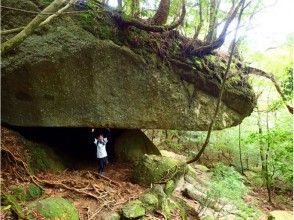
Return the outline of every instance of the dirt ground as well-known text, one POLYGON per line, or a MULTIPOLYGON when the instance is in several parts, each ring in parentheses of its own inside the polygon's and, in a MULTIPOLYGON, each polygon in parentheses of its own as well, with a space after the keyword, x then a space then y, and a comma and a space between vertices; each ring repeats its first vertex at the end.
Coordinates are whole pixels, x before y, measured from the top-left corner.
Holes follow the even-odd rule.
MULTIPOLYGON (((1 182, 8 187, 7 190, 12 186, 34 181, 42 186, 44 190, 44 197, 58 196, 63 197, 73 202, 77 208, 81 220, 101 219, 101 216, 110 212, 120 210, 123 204, 139 197, 147 189, 139 185, 132 183, 131 175, 132 169, 128 164, 119 163, 107 164, 105 176, 100 176, 97 172, 98 164, 94 162, 86 163, 77 166, 75 170, 65 170, 61 172, 53 173, 48 172, 44 173, 40 173, 33 177, 28 175, 24 154, 26 154, 25 150, 15 134, 2 126, 1 131, 1 182)), ((267 203, 267 195, 265 190, 261 189, 252 189, 250 193, 246 196, 245 201, 249 203, 254 203, 262 213, 261 219, 266 219, 267 214, 273 210, 292 210, 293 199, 291 195, 285 195, 286 200, 281 201, 273 197, 274 204, 267 203)), ((17 219, 17 217, 8 212, 1 211, 1 219, 17 219)), ((146 219, 163 219, 161 215, 156 216, 156 212, 155 214, 146 219)), ((177 215, 174 219, 180 219, 177 215)), ((196 219, 194 216, 188 219, 196 219)), ((191 200, 189 202, 196 203, 191 200)))
MULTIPOLYGON (((104 176, 101 176, 97 174, 98 163, 93 162, 77 166, 77 170, 65 170, 61 172, 53 173, 48 172, 44 173, 39 173, 34 176, 30 176, 27 171, 28 167, 25 158, 26 151, 15 133, 3 127, 1 129, 1 157, 2 161, 1 174, 1 181, 5 186, 8 191, 11 186, 27 183, 34 181, 42 186, 44 190, 44 194, 43 198, 54 196, 63 197, 72 201, 77 208, 81 220, 85 219, 100 219, 100 216, 111 211, 118 211, 124 203, 137 198, 147 189, 131 182, 131 170, 130 165, 121 163, 108 164, 104 176)), ((17 219, 16 216, 9 214, 9 212, 1 212, 1 219, 17 219)))

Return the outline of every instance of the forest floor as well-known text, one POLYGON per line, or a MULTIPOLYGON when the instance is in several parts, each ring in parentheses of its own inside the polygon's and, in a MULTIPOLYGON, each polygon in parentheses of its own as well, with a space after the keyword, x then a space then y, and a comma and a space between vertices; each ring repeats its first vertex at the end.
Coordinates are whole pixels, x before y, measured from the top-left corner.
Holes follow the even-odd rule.
MULTIPOLYGON (((81 220, 100 219, 104 215, 112 211, 117 211, 127 202, 136 199, 148 189, 137 184, 132 183, 131 178, 132 168, 127 164, 120 163, 108 164, 104 177, 97 174, 97 163, 90 163, 79 166, 74 170, 67 169, 61 172, 50 172, 38 173, 35 177, 44 187, 44 191, 43 198, 53 196, 62 197, 68 199, 74 203, 78 210, 79 214, 81 220)), ((25 161, 23 150, 13 133, 5 128, 1 128, 2 133, 1 146, 1 157, 2 161, 1 174, 1 181, 6 186, 11 186, 23 184, 32 181, 26 172, 21 161, 25 161), (5 163, 3 163, 3 156, 6 156, 5 163), (9 155, 8 151, 14 155, 9 155)), ((249 186, 251 190, 244 199, 249 204, 255 204, 256 208, 260 210, 262 214, 259 219, 267 219, 268 213, 274 210, 292 210, 292 195, 285 195, 289 200, 276 202, 274 197, 274 204, 268 203, 266 191, 262 189, 252 188, 249 186)), ((3 212, 1 209, 1 219, 17 219, 9 212, 3 212)), ((165 219, 161 216, 155 214, 151 216, 146 216, 146 219, 165 219)), ((177 195, 192 205, 195 205, 195 201, 184 198, 181 194, 177 195)), ((174 219, 180 219, 179 216, 174 216, 174 219)), ((205 180, 205 173, 202 179, 205 180)))

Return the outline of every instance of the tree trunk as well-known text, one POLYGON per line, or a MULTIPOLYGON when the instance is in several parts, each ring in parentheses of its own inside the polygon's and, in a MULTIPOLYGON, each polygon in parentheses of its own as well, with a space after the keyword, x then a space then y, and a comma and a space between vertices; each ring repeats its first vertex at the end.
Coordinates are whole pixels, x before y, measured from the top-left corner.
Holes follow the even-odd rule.
POLYGON ((210 43, 216 39, 216 26, 217 16, 220 4, 220 1, 214 0, 210 0, 210 15, 209 22, 208 33, 206 37, 206 42, 209 43, 210 43))
POLYGON ((117 0, 118 6, 118 10, 121 11, 122 11, 122 0, 117 0))
POLYGON ((272 203, 271 192, 271 179, 269 175, 268 163, 270 147, 270 142, 269 125, 269 120, 268 122, 269 118, 268 116, 269 114, 268 110, 267 113, 266 122, 267 130, 267 148, 265 158, 265 168, 266 174, 265 172, 266 181, 266 185, 268 196, 268 202, 271 203, 272 203))
POLYGON ((131 15, 134 17, 138 17, 140 13, 140 5, 139 0, 132 0, 131 5, 131 15))
POLYGON ((161 0, 158 8, 155 14, 151 19, 151 24, 156 25, 164 25, 167 21, 169 13, 170 5, 170 0, 161 0))
POLYGON ((265 160, 265 152, 264 147, 262 141, 262 135, 263 133, 261 123, 261 119, 260 112, 257 106, 257 114, 258 112, 257 123, 258 127, 259 139, 260 157, 261 161, 261 172, 263 181, 263 185, 266 185, 265 176, 266 171, 265 160))
POLYGON ((244 170, 242 161, 242 157, 241 142, 241 126, 239 123, 239 154, 241 169, 241 174, 244 175, 244 170))
POLYGON ((201 156, 204 152, 206 148, 209 143, 211 134, 215 121, 217 117, 221 102, 223 94, 225 87, 225 85, 230 68, 230 67, 232 60, 236 42, 237 38, 237 32, 239 28, 241 20, 241 18, 244 8, 245 0, 241 0, 242 4, 240 13, 239 13, 237 25, 235 32, 234 37, 232 41, 232 45, 228 62, 225 73, 224 74, 223 80, 221 84, 220 93, 218 98, 216 108, 208 129, 207 135, 205 141, 202 146, 200 150, 196 156, 190 160, 185 163, 187 164, 191 164, 189 163, 195 162, 199 160, 201 156))

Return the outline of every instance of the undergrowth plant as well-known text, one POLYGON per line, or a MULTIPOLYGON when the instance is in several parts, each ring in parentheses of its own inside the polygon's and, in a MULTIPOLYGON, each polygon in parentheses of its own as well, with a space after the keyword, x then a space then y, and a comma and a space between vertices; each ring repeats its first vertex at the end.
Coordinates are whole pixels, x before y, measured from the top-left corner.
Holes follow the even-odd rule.
POLYGON ((245 203, 244 198, 249 190, 243 183, 243 178, 233 167, 229 167, 224 165, 220 163, 213 169, 212 174, 211 182, 208 187, 208 191, 205 197, 200 202, 200 207, 197 213, 204 213, 208 207, 213 209, 217 211, 215 218, 223 217, 222 215, 235 214, 246 219, 249 218, 254 219, 258 218, 259 213, 255 211, 253 207, 245 203))

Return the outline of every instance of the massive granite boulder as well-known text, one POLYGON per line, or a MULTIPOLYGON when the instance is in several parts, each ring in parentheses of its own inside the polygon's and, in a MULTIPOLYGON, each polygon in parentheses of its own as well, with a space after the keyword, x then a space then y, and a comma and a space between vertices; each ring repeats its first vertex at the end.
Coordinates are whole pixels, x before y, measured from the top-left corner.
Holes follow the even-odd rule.
MULTIPOLYGON (((215 109, 220 87, 220 81, 217 76, 221 76, 221 68, 215 68, 215 75, 208 74, 198 71, 190 70, 174 63, 169 64, 155 54, 138 53, 135 47, 128 47, 89 32, 82 24, 70 18, 59 18, 50 25, 37 31, 11 52, 2 57, 2 88, 2 122, 18 126, 73 127, 147 128, 195 130, 207 130, 215 109)), ((236 125, 252 112, 255 105, 255 96, 247 82, 236 73, 228 81, 214 129, 221 129, 236 125)), ((107 33, 100 27, 100 34, 107 33)))

